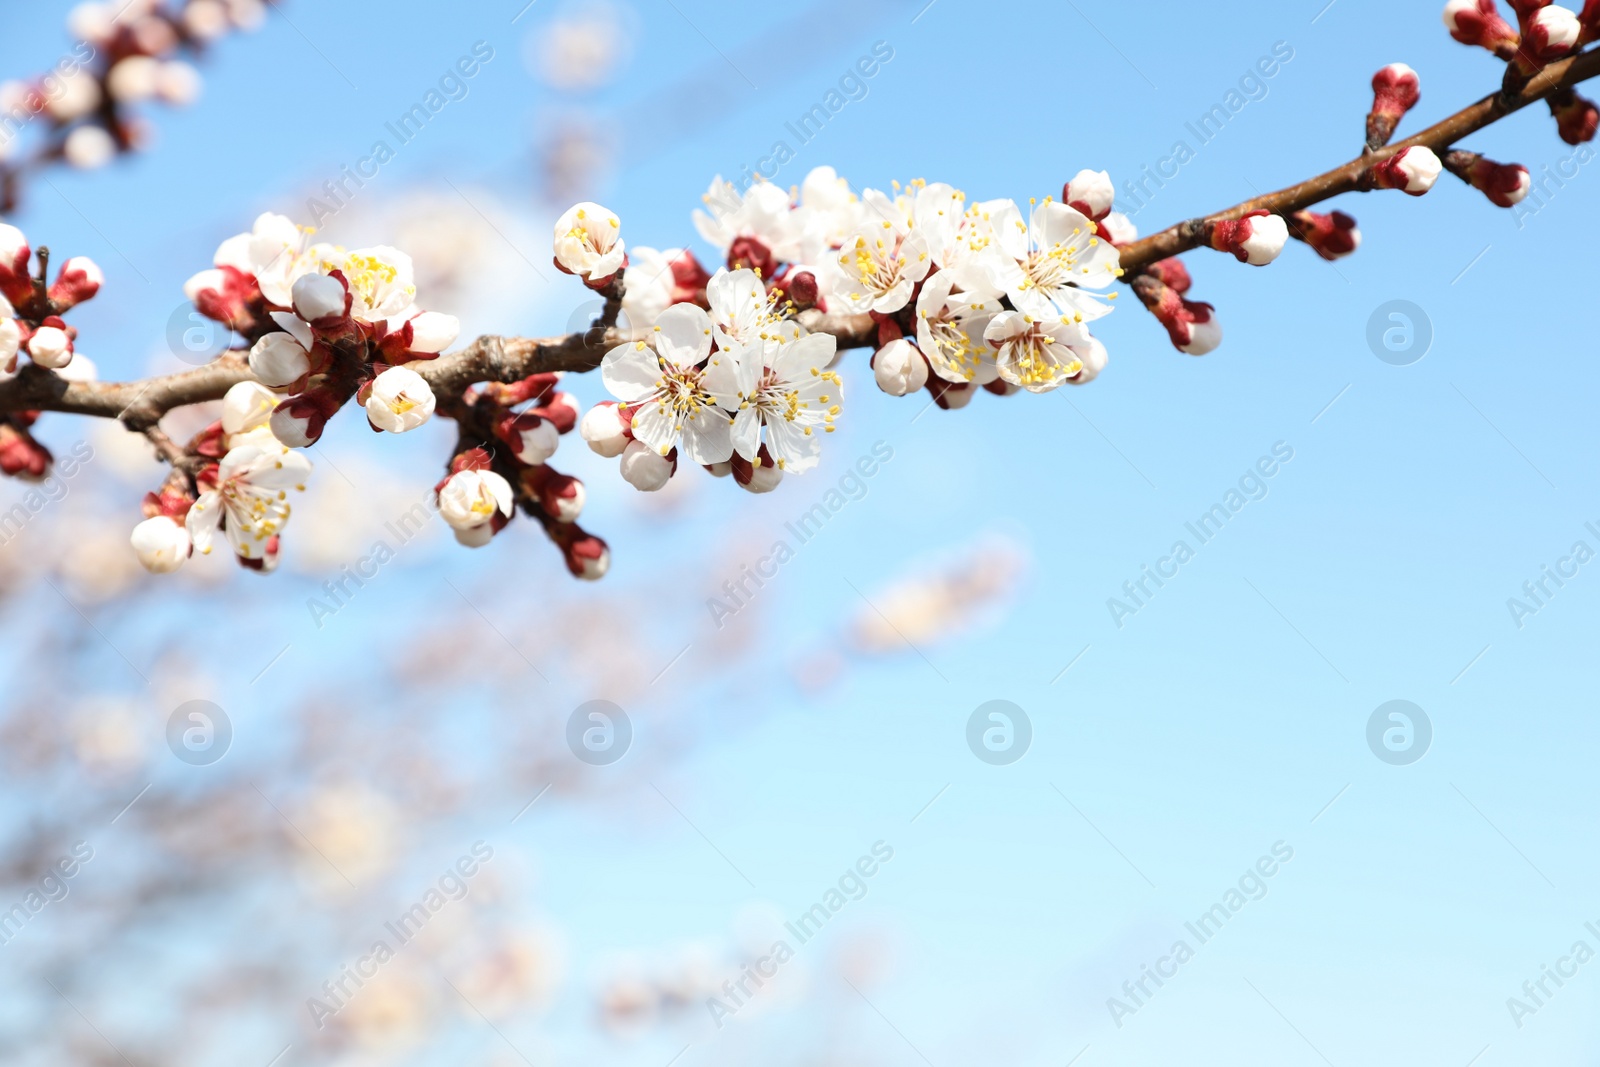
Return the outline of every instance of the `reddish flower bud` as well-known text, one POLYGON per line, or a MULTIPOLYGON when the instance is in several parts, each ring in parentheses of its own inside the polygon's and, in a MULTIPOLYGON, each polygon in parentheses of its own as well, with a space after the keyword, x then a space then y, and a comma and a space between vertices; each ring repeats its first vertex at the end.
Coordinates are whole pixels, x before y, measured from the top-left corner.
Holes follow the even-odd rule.
POLYGON ((1593 140, 1600 125, 1600 112, 1595 103, 1580 95, 1574 89, 1568 88, 1551 95, 1547 102, 1552 114, 1558 122, 1558 130, 1562 140, 1571 145, 1579 145, 1593 140))
POLYGON ((578 518, 586 501, 586 490, 584 484, 575 477, 557 472, 547 466, 529 467, 522 472, 522 482, 528 493, 536 500, 543 511, 557 522, 572 523, 578 518))
POLYGON ((788 297, 795 306, 796 311, 804 311, 817 305, 820 297, 820 289, 815 275, 809 271, 800 271, 789 277, 785 286, 788 297))
POLYGON ((1192 278, 1183 261, 1177 257, 1172 257, 1155 262, 1148 269, 1148 273, 1155 277, 1179 294, 1187 293, 1192 285, 1192 278))
POLYGON ((1522 19, 1522 44, 1516 56, 1516 64, 1519 71, 1530 76, 1536 73, 1545 65, 1569 54, 1577 47, 1582 33, 1582 28, 1577 16, 1566 7, 1544 6, 1522 19))
POLYGON ((1600 39, 1600 0, 1588 0, 1579 17, 1582 31, 1579 43, 1586 44, 1600 39))
POLYGON ((736 452, 730 458, 731 473, 736 483, 749 492, 760 494, 771 492, 781 483, 784 474, 774 461, 767 447, 764 443, 759 449, 755 461, 746 460, 736 452))
POLYGON ((560 543, 569 571, 576 577, 586 580, 597 580, 603 577, 609 569, 610 557, 609 549, 605 541, 585 533, 574 525, 570 528, 577 532, 577 536, 565 539, 560 543))
POLYGON ((689 250, 683 250, 670 264, 674 282, 673 302, 687 302, 704 303, 704 289, 710 279, 710 275, 689 250))
POLYGON ((1524 199, 1531 188, 1531 176, 1525 166, 1501 164, 1487 159, 1480 154, 1461 150, 1455 150, 1446 154, 1445 165, 1454 174, 1484 193, 1492 203, 1503 208, 1510 208, 1524 199))
POLYGON ((1376 188, 1397 189, 1414 196, 1424 195, 1432 188, 1442 170, 1442 163, 1432 150, 1423 146, 1412 146, 1405 149, 1376 165, 1369 172, 1369 176, 1376 188))
POLYGON ((1086 170, 1081 171, 1063 186, 1061 201, 1091 220, 1098 221, 1104 219, 1111 210, 1114 202, 1115 189, 1107 172, 1086 170))
POLYGON ((30 481, 41 480, 49 468, 53 458, 48 449, 34 439, 30 432, 8 419, 0 422, 0 473, 30 481))
POLYGON ((291 447, 307 447, 320 439, 328 421, 348 398, 323 385, 279 403, 270 417, 270 428, 274 436, 285 445, 291 447))
POLYGON ((555 426, 559 434, 567 434, 576 427, 580 413, 575 400, 569 393, 556 391, 549 394, 545 402, 530 409, 531 413, 546 419, 555 426))
POLYGON ((1444 10, 1444 21, 1453 38, 1461 43, 1485 48, 1506 61, 1515 57, 1520 43, 1520 34, 1498 14, 1495 0, 1449 0, 1444 10))
POLYGON ((29 302, 33 294, 33 283, 28 271, 28 266, 32 251, 26 238, 21 231, 10 225, 0 224, 0 292, 14 305, 20 307, 29 302))
POLYGON ((58 273, 57 279, 47 293, 59 312, 91 299, 97 294, 104 281, 103 271, 90 259, 82 256, 68 259, 58 273))
POLYGON ((729 270, 753 269, 764 279, 772 276, 777 262, 770 248, 759 239, 749 236, 742 236, 734 239, 729 248, 727 261, 729 270))
POLYGON ((1222 332, 1211 304, 1189 301, 1155 277, 1145 274, 1134 278, 1133 287, 1136 294, 1167 330, 1174 346, 1184 353, 1197 356, 1207 354, 1220 344, 1222 332))
POLYGON ((559 446, 559 431, 554 423, 531 411, 518 414, 509 414, 498 420, 495 426, 495 434, 510 446, 513 453, 521 463, 532 465, 542 464, 556 452, 559 446))
POLYGON ((1288 239, 1287 225, 1282 217, 1265 210, 1256 210, 1236 220, 1217 221, 1211 224, 1209 238, 1211 246, 1217 250, 1232 253, 1239 261, 1259 266, 1273 262, 1281 252, 1288 239))
POLYGON ((1359 247, 1361 236, 1355 220, 1345 212, 1336 211, 1330 214, 1321 214, 1309 211, 1299 211, 1292 218, 1291 232, 1326 260, 1332 261, 1351 254, 1359 247))
POLYGON ((1367 146, 1375 150, 1388 144, 1402 118, 1420 100, 1420 79, 1413 69, 1402 63, 1394 63, 1383 68, 1373 77, 1374 102, 1367 119, 1367 146))

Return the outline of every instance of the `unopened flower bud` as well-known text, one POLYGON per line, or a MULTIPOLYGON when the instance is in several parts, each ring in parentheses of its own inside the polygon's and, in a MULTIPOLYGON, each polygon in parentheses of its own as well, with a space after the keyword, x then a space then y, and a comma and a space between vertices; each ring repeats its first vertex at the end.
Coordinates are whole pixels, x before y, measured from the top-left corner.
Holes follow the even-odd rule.
POLYGON ((72 342, 65 330, 56 326, 46 325, 37 329, 27 341, 27 349, 32 360, 42 366, 54 369, 64 367, 70 362, 72 353, 72 342))
POLYGON ((350 306, 351 297, 344 283, 330 275, 308 274, 295 281, 291 291, 294 310, 306 322, 318 325, 335 321, 344 317, 350 306))
POLYGON ((251 371, 266 386, 277 388, 286 387, 306 376, 310 369, 309 352, 289 333, 274 332, 262 336, 251 349, 248 358, 251 371))
POLYGON ((1481 154, 1462 150, 1454 150, 1446 154, 1444 162, 1447 169, 1485 194, 1497 207, 1510 208, 1524 199, 1531 188, 1531 177, 1526 167, 1517 164, 1505 165, 1485 158, 1481 154))
POLYGON ((8 224, 0 223, 0 292, 14 305, 25 304, 33 294, 33 285, 27 268, 33 251, 23 233, 15 227, 8 224))
POLYGON ((596 405, 585 414, 580 424, 580 434, 594 452, 609 459, 622 455, 631 439, 621 418, 616 403, 608 401, 596 405))
POLYGON ((48 291, 49 298, 63 310, 92 299, 104 283, 104 275, 96 263, 87 257, 79 256, 67 260, 62 266, 55 282, 48 291))
POLYGON ((1432 150, 1424 146, 1410 146, 1373 167, 1369 173, 1376 187, 1401 190, 1412 196, 1422 196, 1431 189, 1442 171, 1442 162, 1432 150))
POLYGON ((925 358, 915 345, 903 338, 898 338, 879 349, 871 361, 877 384, 885 392, 895 396, 904 396, 923 388, 929 375, 929 366, 925 358))
POLYGON ((1576 14, 1567 8, 1551 5, 1540 9, 1524 20, 1523 41, 1517 55, 1517 66, 1524 74, 1532 75, 1545 65, 1567 55, 1578 45, 1582 32, 1582 27, 1576 14))
POLYGON ((815 275, 809 271, 800 271, 787 280, 787 295, 795 306, 796 311, 803 311, 816 306, 820 295, 820 289, 815 275))
POLYGON ((1222 341, 1222 329, 1211 304, 1184 300, 1183 307, 1187 321, 1188 341, 1178 346, 1186 355, 1203 356, 1216 349, 1222 341))
POLYGON ((0 421, 0 473, 30 481, 43 479, 54 458, 47 448, 32 437, 31 433, 11 421, 0 421))
POLYGON ((321 438, 328 421, 348 397, 342 397, 325 388, 319 387, 283 401, 274 410, 269 421, 271 432, 283 445, 293 448, 307 448, 321 438))
POLYGON ((130 541, 139 563, 150 573, 163 574, 174 572, 188 559, 192 549, 192 541, 185 527, 170 517, 161 515, 146 519, 135 526, 131 534, 130 541))
POLYGON ((783 477, 782 471, 774 461, 766 445, 762 445, 753 461, 747 460, 735 452, 730 461, 734 481, 742 488, 754 494, 765 494, 777 488, 783 477))
POLYGON ((436 312, 423 312, 408 321, 414 333, 409 351, 420 354, 436 354, 442 352, 459 337, 460 325, 458 317, 436 312))
POLYGON ((1273 262, 1281 252, 1288 239, 1287 225, 1282 217, 1265 210, 1258 210, 1236 220, 1219 221, 1212 225, 1210 240, 1213 248, 1234 254, 1239 261, 1259 266, 1273 262))
POLYGON ((1171 257, 1154 262, 1146 271, 1151 274, 1180 295, 1189 291, 1192 285, 1192 277, 1180 257, 1171 257))
POLYGON ((118 61, 110 69, 106 77, 106 84, 116 101, 129 103, 147 100, 156 94, 160 65, 159 61, 147 55, 133 55, 118 61))
POLYGON ((546 400, 534 409, 535 413, 553 423, 560 434, 569 433, 577 424, 580 413, 576 400, 570 393, 556 391, 549 394, 546 400))
POLYGON ((1098 227, 1101 236, 1115 245, 1130 243, 1138 238, 1139 232, 1137 227, 1128 216, 1120 212, 1112 211, 1107 214, 1104 219, 1099 220, 1098 227))
POLYGON ((1582 30, 1580 44, 1586 44, 1600 39, 1600 0, 1588 0, 1579 17, 1582 30))
POLYGON ((610 561, 609 548, 604 541, 579 530, 577 536, 564 540, 561 544, 569 572, 583 580, 599 580, 608 572, 610 561))
POLYGON ((403 433, 418 427, 430 419, 435 410, 436 399, 427 381, 414 371, 404 367, 392 367, 380 373, 373 381, 365 405, 369 420, 377 429, 392 433, 403 433))
POLYGON ((665 487, 676 469, 675 457, 663 456, 640 441, 629 441, 621 456, 620 468, 623 478, 638 490, 645 492, 656 492, 665 487))
POLYGON ((1561 139, 1567 143, 1576 146, 1593 140, 1600 125, 1600 110, 1595 103, 1584 97, 1570 87, 1551 95, 1547 101, 1552 114, 1556 118, 1561 139))
POLYGON ((1337 211, 1326 215, 1304 209, 1293 216, 1291 231, 1295 237, 1303 241, 1325 260, 1332 261, 1351 254, 1359 247, 1361 235, 1354 218, 1343 212, 1337 211))
POLYGON ((554 471, 546 466, 532 467, 523 472, 522 480, 525 487, 535 498, 547 515, 562 523, 571 523, 577 520, 586 502, 586 489, 583 482, 575 477, 554 471))
POLYGON ((1111 211, 1114 201, 1115 189, 1107 172, 1083 169, 1062 187, 1062 202, 1092 220, 1100 221, 1111 211))
POLYGON ((98 126, 83 125, 73 129, 64 142, 62 151, 65 159, 72 166, 82 170, 98 169, 108 163, 115 156, 117 149, 115 141, 107 131, 98 126))
POLYGON ((511 446, 512 451, 520 462, 532 466, 543 464, 558 451, 560 440, 559 430, 553 422, 536 414, 526 412, 508 416, 500 422, 496 432, 511 446))
POLYGON ((1211 305, 1187 300, 1156 277, 1148 273, 1135 276, 1132 283, 1135 294, 1166 329, 1174 346, 1189 355, 1205 355, 1220 345, 1222 333, 1211 305))
POLYGON ((1394 63, 1383 68, 1373 76, 1372 85, 1375 96, 1372 108, 1367 118, 1367 146, 1374 151, 1388 144, 1402 118, 1420 100, 1420 79, 1416 72, 1405 63, 1394 63))
POLYGON ((1520 42, 1520 35, 1498 12, 1495 0, 1448 0, 1442 17, 1453 38, 1463 44, 1485 48, 1506 61, 1516 56, 1520 42))

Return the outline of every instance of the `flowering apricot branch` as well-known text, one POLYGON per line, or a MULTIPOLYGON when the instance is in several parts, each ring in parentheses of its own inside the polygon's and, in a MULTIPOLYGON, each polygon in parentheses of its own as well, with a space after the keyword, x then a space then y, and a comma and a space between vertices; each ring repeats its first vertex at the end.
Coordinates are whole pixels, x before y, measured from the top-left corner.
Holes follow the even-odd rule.
POLYGON ((386 245, 354 251, 310 242, 310 232, 272 213, 218 248, 213 265, 185 285, 199 312, 229 327, 241 344, 203 368, 141 382, 97 383, 62 315, 97 292, 103 279, 90 260, 68 259, 50 283, 48 249, 32 250, 19 230, 0 228, 0 470, 40 478, 50 461, 30 429, 45 410, 116 418, 149 439, 172 471, 147 500, 132 545, 148 569, 168 572, 223 534, 242 565, 264 571, 275 566, 291 492, 303 487, 311 466, 303 452, 353 400, 376 432, 406 433, 437 415, 457 422, 456 442, 435 493, 436 508, 464 546, 484 547, 519 514, 538 523, 576 577, 600 578, 610 565, 607 544, 578 526, 588 489, 549 465, 565 435, 575 431, 639 491, 660 491, 686 462, 760 494, 812 469, 843 411, 842 352, 871 347, 874 383, 895 396, 926 390, 941 409, 963 408, 981 391, 1004 396, 1090 383, 1107 366, 1108 352, 1089 327, 1114 311, 1119 280, 1153 313, 1179 351, 1203 356, 1223 337, 1212 305, 1188 298, 1194 281, 1179 255, 1206 246, 1254 267, 1273 263, 1293 237, 1330 261, 1356 252, 1361 234, 1351 215, 1310 210, 1341 193, 1392 190, 1423 196, 1446 170, 1507 209, 1530 191, 1529 171, 1457 146, 1461 139, 1543 99, 1563 139, 1576 146, 1593 140, 1600 113, 1574 86, 1600 73, 1600 20, 1600 0, 1575 13, 1541 0, 1511 0, 1519 25, 1500 19, 1494 0, 1449 0, 1444 21, 1457 41, 1487 50, 1507 65, 1500 90, 1397 145, 1389 142, 1421 96, 1420 75, 1402 63, 1377 72, 1360 156, 1317 177, 1140 239, 1129 219, 1113 210, 1114 186, 1105 172, 1079 171, 1054 199, 969 201, 942 182, 855 192, 828 167, 815 168, 795 191, 758 179, 741 188, 715 178, 693 222, 724 261, 710 272, 687 250, 626 246, 619 217, 592 202, 575 205, 554 226, 555 265, 601 296, 604 307, 589 330, 547 340, 486 335, 451 353, 458 320, 417 306, 411 258, 386 245), (158 426, 171 409, 221 399, 222 419, 181 445, 158 426), (613 398, 583 413, 559 386, 564 373, 596 370, 613 398))

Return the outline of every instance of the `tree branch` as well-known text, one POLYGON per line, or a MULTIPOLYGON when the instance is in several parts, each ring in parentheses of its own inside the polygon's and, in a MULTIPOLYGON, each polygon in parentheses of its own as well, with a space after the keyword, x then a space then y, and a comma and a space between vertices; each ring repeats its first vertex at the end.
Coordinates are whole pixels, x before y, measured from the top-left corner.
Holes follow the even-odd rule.
POLYGON ((1157 261, 1203 246, 1208 223, 1237 219, 1253 211, 1264 209, 1285 217, 1340 194, 1363 190, 1362 179, 1374 165, 1411 146, 1426 146, 1442 157, 1457 141, 1563 89, 1600 75, 1600 50, 1592 50, 1549 65, 1518 91, 1503 90, 1483 99, 1410 138, 1358 158, 1328 172, 1276 192, 1269 193, 1208 216, 1184 222, 1120 247, 1122 267, 1130 277, 1157 261))
MULTIPOLYGON (((1600 75, 1600 49, 1593 49, 1550 65, 1519 88, 1506 87, 1406 140, 1360 157, 1326 173, 1202 218, 1189 220, 1121 247, 1121 263, 1130 279, 1155 262, 1200 247, 1209 222, 1235 219, 1261 208, 1285 216, 1341 194, 1365 189, 1364 178, 1372 166, 1408 147, 1425 145, 1441 155, 1459 140, 1557 92, 1600 75)), ((136 382, 69 382, 43 367, 27 363, 14 377, 0 382, 0 415, 25 411, 53 411, 119 419, 132 430, 146 432, 173 408, 221 399, 232 385, 253 379, 242 353, 229 353, 198 369, 136 382)), ((459 397, 471 384, 487 381, 513 382, 541 372, 595 370, 611 347, 631 339, 629 332, 612 327, 554 338, 536 339, 484 335, 461 350, 408 365, 427 380, 440 399, 459 397)), ((837 337, 840 350, 874 345, 877 331, 871 316, 834 314, 811 310, 799 317, 808 330, 837 337)))

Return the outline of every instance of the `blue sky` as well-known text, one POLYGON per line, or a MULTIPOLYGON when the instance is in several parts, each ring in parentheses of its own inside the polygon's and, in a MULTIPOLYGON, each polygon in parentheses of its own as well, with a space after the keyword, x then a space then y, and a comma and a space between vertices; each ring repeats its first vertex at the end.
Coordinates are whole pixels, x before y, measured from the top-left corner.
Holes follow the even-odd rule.
MULTIPOLYGON (((1578 1064, 1594 1060, 1600 963, 1590 963, 1519 1029, 1505 1003, 1600 921, 1592 851, 1595 657, 1600 563, 1589 563, 1519 629, 1506 603, 1581 540, 1599 551, 1593 345, 1576 237, 1592 232, 1597 178, 1581 167, 1538 211, 1519 219, 1448 176, 1421 200, 1387 192, 1341 199, 1365 234, 1359 254, 1330 267, 1296 245, 1267 270, 1191 252, 1196 297, 1216 304, 1227 338, 1210 357, 1181 356, 1130 296, 1100 330, 1112 362, 1092 387, 931 412, 873 389, 862 352, 846 361, 849 405, 821 469, 765 498, 702 489, 666 523, 640 512, 611 466, 566 444, 557 462, 589 482, 588 526, 611 539, 616 586, 640 590, 645 647, 617 651, 658 664, 716 639, 705 604, 729 569, 710 559, 734 530, 763 547, 879 440, 895 457, 761 595, 766 628, 750 663, 692 654, 663 678, 662 708, 711 725, 649 780, 625 777, 611 805, 544 809, 511 844, 539 864, 544 908, 566 928, 577 972, 617 950, 720 935, 755 901, 797 915, 878 839, 896 853, 841 922, 888 933, 897 964, 872 993, 698 1035, 683 1064, 718 1062, 757 1037, 826 1025, 866 1058, 943 1066, 979 1055, 1027 1064, 1200 1062, 1578 1064), (789 673, 913 562, 961 550, 997 532, 1026 548, 1030 571, 992 626, 885 658, 854 658, 836 683, 811 692, 789 673), (1105 1004, 1280 840, 1295 857, 1148 1005, 1115 1026, 1105 1004), (966 718, 989 699, 1014 700, 1033 720, 1033 748, 1011 767, 986 766, 965 749, 966 718), (1366 747, 1367 718, 1390 699, 1415 701, 1433 722, 1431 750, 1410 766, 1384 764, 1366 747), (1394 299, 1414 302, 1432 323, 1432 349, 1409 367, 1380 362, 1365 340, 1373 312, 1394 299), (1294 452, 1255 499, 1202 547, 1185 530, 1280 441, 1294 452), (1199 551, 1120 628, 1106 603, 1182 538, 1199 551)), ((262 209, 292 214, 480 40, 496 57, 361 196, 465 195, 505 233, 511 299, 466 314, 468 331, 560 331, 584 292, 548 267, 549 206, 531 192, 536 130, 576 108, 619 140, 621 163, 594 188, 634 244, 698 246, 688 216, 713 173, 737 174, 880 40, 894 56, 778 177, 784 184, 827 162, 859 188, 925 176, 982 198, 1047 196, 1080 167, 1106 168, 1118 182, 1162 158, 1278 42, 1294 56, 1137 216, 1145 232, 1336 166, 1358 150, 1373 70, 1403 60, 1422 73, 1423 96, 1407 134, 1495 88, 1499 64, 1448 39, 1434 8, 1364 0, 1188 5, 867 2, 786 9, 695 0, 638 3, 633 56, 613 86, 562 99, 529 75, 523 41, 558 12, 550 0, 451 4, 353 2, 288 6, 258 34, 224 42, 206 66, 206 95, 192 110, 155 115, 156 150, 102 175, 52 174, 14 220, 38 241, 101 261, 109 284, 74 320, 106 377, 152 367, 185 278, 262 209)), ((512 556, 538 585, 565 578, 533 530, 481 554, 432 550, 353 607, 355 626, 308 632, 303 577, 251 584, 204 613, 199 642, 295 641, 295 672, 346 670, 364 629, 434 610, 440 577, 477 590, 512 556)), ((447 437, 379 442, 352 424, 328 439, 328 456, 387 465, 419 496, 434 480, 447 437)), ((664 1064, 685 1040, 672 1034, 615 1048, 593 1032, 576 994, 525 1033, 629 1063, 664 1064)), ((1471 138, 1467 146, 1535 171, 1573 158, 1539 107, 1471 138)), ((11 53, 45 59, 66 46, 63 3, 14 12, 11 53)), ((255 662, 218 669, 220 693, 243 704, 255 662)), ((609 695, 557 686, 536 698, 558 708, 609 695)), ((669 732, 640 707, 640 751, 669 732)), ((100 688, 136 686, 109 657, 100 688)), ((602 397, 598 380, 572 386, 586 403, 602 397)))

